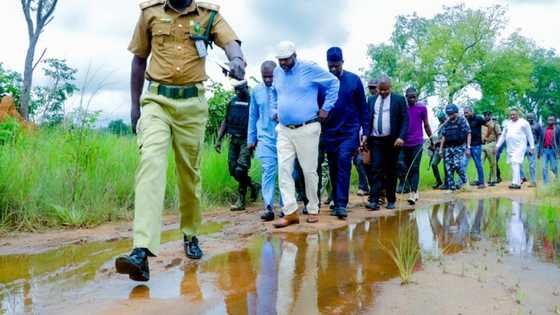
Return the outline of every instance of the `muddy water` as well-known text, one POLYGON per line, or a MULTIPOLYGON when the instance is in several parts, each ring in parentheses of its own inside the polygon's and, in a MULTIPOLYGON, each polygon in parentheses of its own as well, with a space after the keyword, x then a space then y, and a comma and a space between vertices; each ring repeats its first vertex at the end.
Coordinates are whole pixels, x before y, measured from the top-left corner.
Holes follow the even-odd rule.
POLYGON ((85 313, 151 313, 150 304, 158 304, 157 310, 169 314, 178 309, 183 314, 352 314, 374 306, 379 283, 398 276, 398 270, 383 247, 395 242, 402 231, 412 225, 423 258, 455 253, 468 247, 481 238, 496 238, 501 240, 500 250, 516 255, 536 256, 548 262, 556 262, 560 246, 558 232, 550 222, 544 222, 534 207, 503 199, 492 199, 483 201, 452 202, 391 217, 377 219, 339 229, 311 234, 292 234, 277 236, 260 235, 253 238, 245 250, 227 253, 202 262, 153 275, 151 281, 145 285, 138 285, 119 275, 100 279, 99 271, 112 266, 113 257, 129 250, 130 243, 125 241, 74 246, 53 252, 32 256, 12 256, 0 257, 0 313, 85 313))

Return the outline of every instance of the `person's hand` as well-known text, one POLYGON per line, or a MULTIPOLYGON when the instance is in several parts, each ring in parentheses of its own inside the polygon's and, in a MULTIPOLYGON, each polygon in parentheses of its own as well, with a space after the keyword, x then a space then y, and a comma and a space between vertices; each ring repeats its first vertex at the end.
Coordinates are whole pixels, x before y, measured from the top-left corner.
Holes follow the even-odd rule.
POLYGON ((472 155, 471 150, 470 148, 467 148, 465 154, 466 152, 466 156, 469 158, 471 158, 472 155))
POLYGON ((252 144, 247 144, 247 149, 251 152, 253 152, 256 148, 256 143, 250 143, 252 144))
POLYGON ((229 62, 230 72, 230 76, 238 80, 243 80, 245 76, 245 69, 247 64, 244 60, 238 57, 236 57, 229 62))
POLYGON ((131 108, 131 127, 133 134, 136 134, 137 132, 137 126, 139 119, 141 115, 140 108, 139 106, 134 106, 134 104, 131 108))
POLYGON ((403 143, 404 145, 404 140, 400 139, 402 138, 397 138, 394 144, 395 147, 402 147, 403 143))
POLYGON ((329 112, 325 111, 322 109, 320 109, 319 113, 319 117, 322 122, 323 122, 328 118, 329 112))
POLYGON ((222 144, 219 142, 215 144, 215 149, 218 154, 221 154, 222 148, 222 144))

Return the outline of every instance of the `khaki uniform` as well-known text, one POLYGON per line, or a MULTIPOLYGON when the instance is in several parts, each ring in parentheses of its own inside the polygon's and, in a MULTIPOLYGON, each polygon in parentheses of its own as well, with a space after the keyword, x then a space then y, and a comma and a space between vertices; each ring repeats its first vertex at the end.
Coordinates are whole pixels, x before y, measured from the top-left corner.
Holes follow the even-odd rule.
POLYGON ((489 182, 496 182, 497 178, 497 161, 495 153, 497 149, 497 139, 501 133, 501 129, 498 123, 492 121, 486 126, 482 126, 482 139, 483 143, 482 152, 483 154, 482 161, 488 160, 490 165, 490 169, 489 182), (490 134, 487 133, 490 128, 490 134))
MULTIPOLYGON (((208 116, 208 106, 202 83, 206 78, 204 58, 200 58, 191 35, 196 34, 204 34, 213 11, 219 11, 217 6, 195 1, 182 12, 178 12, 164 0, 146 1, 140 5, 142 11, 129 47, 130 52, 137 56, 144 58, 151 56, 145 78, 151 82, 141 101, 141 115, 137 128, 140 161, 137 171, 135 193, 134 248, 147 248, 156 255, 160 246, 161 218, 165 194, 168 151, 170 146, 174 149, 178 184, 178 206, 181 217, 180 226, 183 233, 190 236, 195 235, 201 222, 201 193, 200 170, 201 149, 208 116), (189 88, 192 93, 177 94, 185 97, 169 97, 161 93, 160 85, 189 88)), ((223 48, 229 43, 239 39, 220 14, 216 14, 210 35, 215 44, 223 48)))

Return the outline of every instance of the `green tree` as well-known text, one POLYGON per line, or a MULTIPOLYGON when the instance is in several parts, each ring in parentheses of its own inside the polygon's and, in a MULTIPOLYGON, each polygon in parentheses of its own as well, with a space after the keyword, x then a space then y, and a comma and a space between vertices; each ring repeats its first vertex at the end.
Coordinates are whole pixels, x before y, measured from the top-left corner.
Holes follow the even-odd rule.
POLYGON ((533 85, 533 89, 529 90, 525 95, 521 104, 527 111, 537 113, 538 116, 545 118, 551 114, 560 117, 560 59, 553 50, 537 49, 533 51, 532 58, 534 66, 530 79, 533 85))
POLYGON ((112 133, 118 135, 128 135, 132 133, 131 131, 131 127, 125 123, 122 119, 117 119, 119 120, 114 120, 109 123, 107 129, 112 133))
POLYGON ((11 95, 19 109, 20 100, 21 96, 22 84, 23 80, 21 74, 15 71, 4 68, 4 64, 0 63, 0 97, 7 95, 11 95))
POLYGON ((394 79, 397 89, 410 85, 416 86, 420 93, 421 98, 438 95, 443 103, 454 102, 460 98, 467 87, 476 86, 476 77, 489 58, 491 52, 495 45, 498 34, 505 26, 505 11, 503 7, 499 6, 477 9, 468 9, 462 5, 453 7, 444 7, 444 11, 429 19, 421 18, 415 14, 408 16, 398 16, 389 44, 370 45, 368 52, 371 59, 371 67, 365 74, 372 79, 377 73, 386 73, 394 79))
POLYGON ((52 125, 62 122, 64 115, 64 103, 70 97, 79 89, 74 83, 77 70, 68 66, 65 60, 57 59, 47 59, 43 62, 45 65, 43 69, 44 74, 49 80, 48 86, 41 86, 34 89, 33 97, 29 111, 36 121, 52 125))
POLYGON ((224 119, 226 113, 227 105, 231 99, 234 95, 234 91, 228 91, 224 88, 222 83, 216 82, 212 82, 210 86, 210 92, 212 93, 212 97, 208 100, 209 110, 209 117, 205 135, 207 141, 214 141, 217 135, 217 133, 221 124, 224 119))
POLYGON ((475 80, 479 86, 483 96, 477 106, 478 111, 491 110, 500 116, 505 114, 507 108, 513 106, 517 106, 522 103, 524 96, 532 90, 534 85, 531 78, 534 67, 531 55, 531 51, 535 44, 531 41, 515 33, 514 33, 496 49, 489 53, 488 57, 480 72, 476 76, 475 80))

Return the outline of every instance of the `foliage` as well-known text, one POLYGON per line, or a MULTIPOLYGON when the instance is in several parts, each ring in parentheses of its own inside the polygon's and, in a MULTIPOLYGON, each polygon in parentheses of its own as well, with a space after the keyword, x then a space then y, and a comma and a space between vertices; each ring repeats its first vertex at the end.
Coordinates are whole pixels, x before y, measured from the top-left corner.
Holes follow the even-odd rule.
POLYGON ((110 132, 116 135, 128 135, 132 134, 131 127, 127 124, 121 119, 117 119, 119 120, 114 120, 109 123, 107 128, 109 132, 110 132))
POLYGON ((32 101, 29 110, 35 121, 52 125, 62 122, 64 115, 64 103, 70 97, 79 89, 74 83, 77 69, 69 67, 64 60, 51 58, 43 61, 44 65, 43 71, 45 76, 49 81, 48 86, 41 86, 34 88, 32 101))
MULTIPOLYGON (((95 123, 95 113, 90 117, 82 117, 73 121, 85 122, 83 126, 68 123, 50 128, 41 128, 33 134, 22 133, 16 141, 7 142, 0 150, 0 230, 25 230, 30 231, 52 227, 66 226, 71 227, 90 226, 121 219, 129 219, 132 215, 135 170, 138 162, 138 152, 135 137, 123 137, 82 127, 95 123)), ((227 173, 227 154, 218 155, 213 149, 213 145, 209 144, 204 147, 201 163, 203 207, 207 209, 225 205, 233 201, 237 188, 237 182, 227 173)), ((176 204, 176 178, 174 156, 169 154, 165 208, 173 210, 176 204)), ((258 163, 254 163, 251 172, 252 179, 260 179, 260 168, 258 163)))
POLYGON ((235 94, 231 91, 226 91, 222 84, 218 82, 212 82, 210 86, 210 92, 212 93, 212 97, 208 101, 209 112, 209 116, 208 123, 205 136, 206 136, 206 140, 212 142, 216 137, 221 124, 225 117, 228 103, 235 94))
POLYGON ((401 279, 401 284, 409 284, 411 281, 411 277, 420 258, 421 252, 418 243, 413 224, 408 224, 398 234, 398 238, 396 242, 391 242, 390 247, 382 243, 380 245, 383 250, 389 255, 399 270, 399 274, 401 279))
POLYGON ((398 16, 390 42, 369 46, 368 51, 371 63, 364 75, 370 80, 384 73, 392 77, 395 90, 401 91, 408 86, 415 86, 423 99, 433 96, 439 96, 440 107, 450 102, 475 105, 479 111, 491 109, 500 116, 504 116, 506 109, 513 105, 521 105, 529 112, 534 112, 541 116, 553 113, 560 114, 560 61, 555 52, 541 49, 532 41, 514 33, 500 41, 500 32, 506 27, 505 10, 501 5, 477 9, 468 9, 463 5, 452 7, 444 7, 443 11, 431 18, 423 18, 416 15, 398 16), (480 100, 471 99, 472 91, 479 91, 482 95, 480 100))
POLYGON ((19 106, 23 81, 22 76, 18 72, 7 69, 6 70, 1 62, 0 65, 0 97, 7 95, 11 95, 13 98, 17 106, 19 106))
POLYGON ((0 146, 8 143, 12 143, 16 140, 19 135, 21 130, 21 126, 15 118, 10 116, 5 119, 0 124, 0 146))

